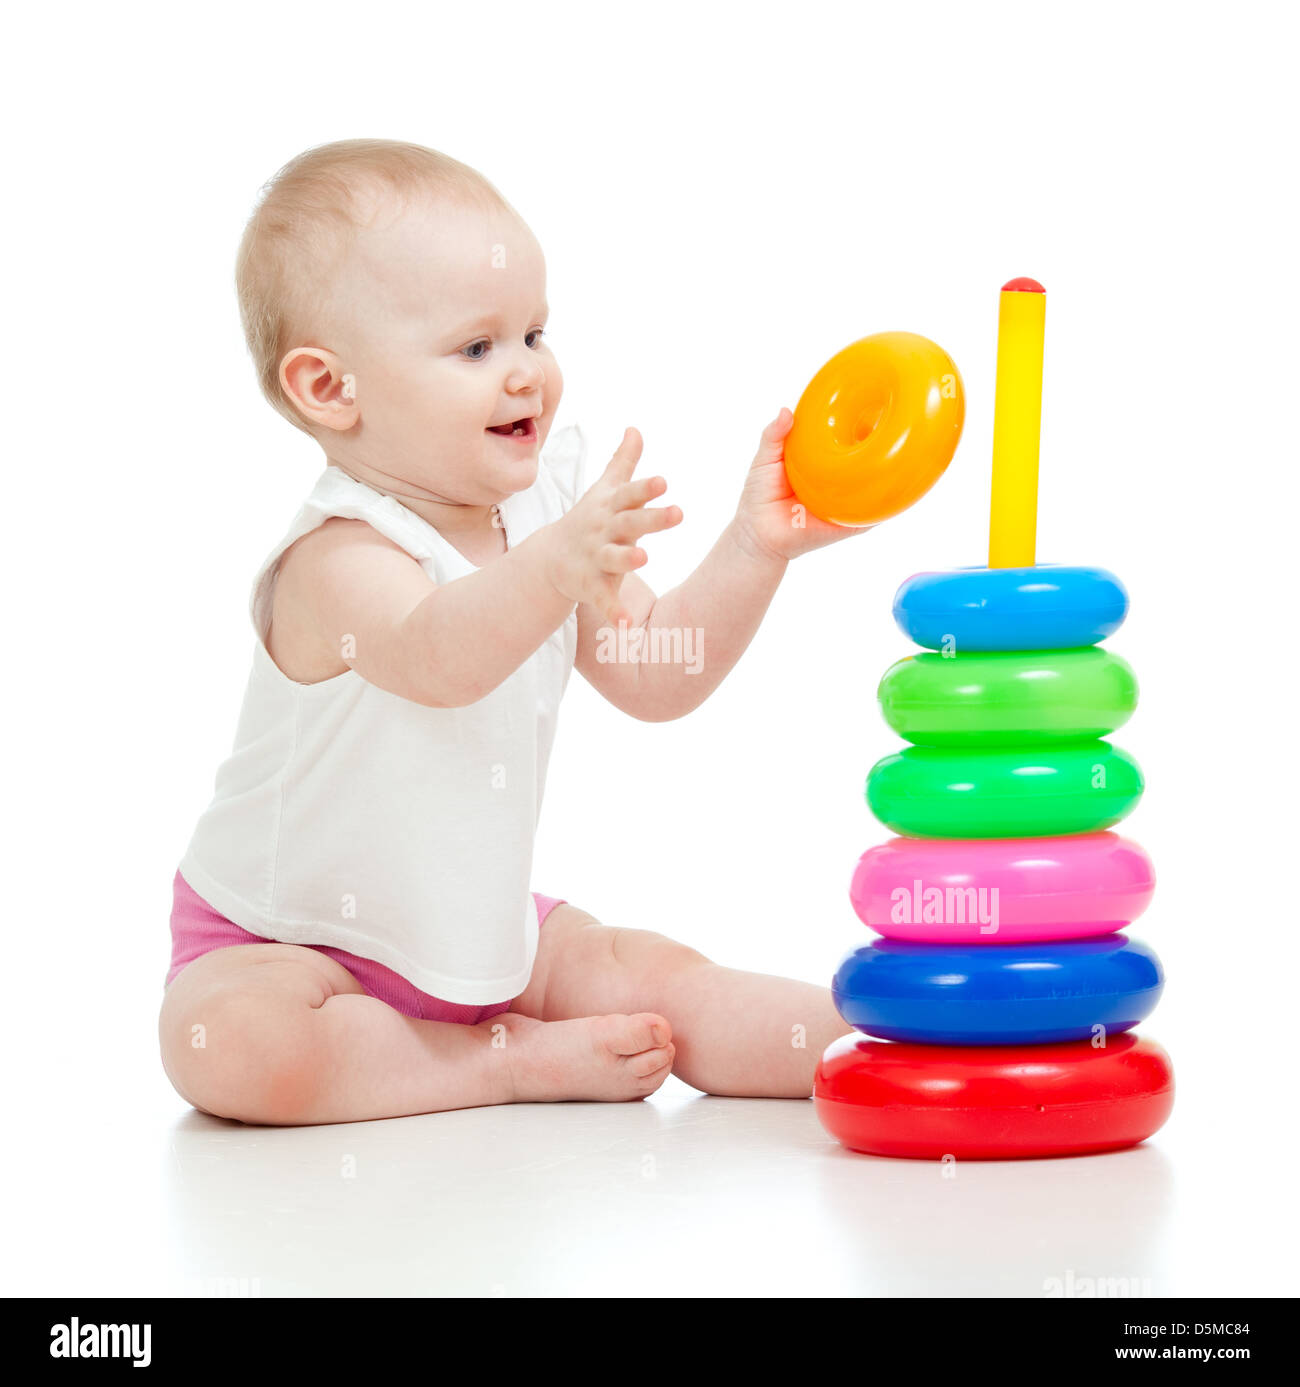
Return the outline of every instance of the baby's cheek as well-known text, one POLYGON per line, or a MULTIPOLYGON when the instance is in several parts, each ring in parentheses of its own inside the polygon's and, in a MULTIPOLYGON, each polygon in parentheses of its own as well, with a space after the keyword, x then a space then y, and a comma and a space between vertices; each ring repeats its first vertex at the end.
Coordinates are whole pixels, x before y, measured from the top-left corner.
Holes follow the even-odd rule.
POLYGON ((551 352, 545 351, 543 364, 546 377, 544 389, 544 418, 548 420, 554 416, 564 389, 563 376, 557 360, 551 352))

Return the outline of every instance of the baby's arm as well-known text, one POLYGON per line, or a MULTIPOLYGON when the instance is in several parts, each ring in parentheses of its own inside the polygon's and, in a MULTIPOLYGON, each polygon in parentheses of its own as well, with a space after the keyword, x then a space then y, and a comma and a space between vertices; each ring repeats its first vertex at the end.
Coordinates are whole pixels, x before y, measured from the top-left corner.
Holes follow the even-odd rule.
POLYGON ((532 543, 536 535, 481 569, 445 585, 434 584, 416 560, 363 521, 332 518, 295 545, 283 562, 277 585, 269 645, 270 653, 290 677, 313 683, 352 668, 368 682, 411 701, 430 707, 460 707, 479 700, 500 684, 565 620, 573 605, 545 580, 545 545, 532 543))
POLYGON ((634 435, 620 449, 600 479, 561 520, 540 529, 485 567, 445 585, 434 584, 414 558, 361 521, 333 518, 296 543, 284 558, 277 584, 268 644, 271 655, 291 678, 314 683, 352 668, 370 683, 424 706, 457 707, 476 702, 501 684, 564 622, 578 600, 597 604, 615 620, 621 612, 617 580, 647 559, 635 536, 676 522, 669 511, 643 509, 655 490, 649 483, 629 480, 640 446, 634 435))
POLYGON ((643 721, 664 721, 681 717, 702 703, 724 679, 750 643, 785 572, 788 561, 762 550, 751 541, 743 525, 734 518, 696 570, 680 585, 660 598, 634 573, 628 573, 622 588, 622 601, 630 614, 628 629, 644 628, 642 659, 633 657, 631 644, 620 644, 599 612, 580 606, 577 669, 613 705, 643 721), (663 652, 658 660, 648 658, 656 640, 663 652), (609 659, 608 654, 624 650, 629 657, 609 659))
POLYGON ((793 418, 785 410, 765 429, 736 514, 703 561, 683 583, 660 598, 633 573, 624 580, 621 597, 630 614, 628 640, 613 639, 599 612, 580 607, 577 668, 609 702, 643 721, 664 721, 683 716, 704 701, 729 673, 751 641, 786 570, 789 558, 852 533, 803 514, 794 501, 783 466, 783 446, 793 418), (630 636, 640 627, 641 658, 636 658, 630 636))
POLYGON ((631 616, 627 637, 612 640, 600 613, 580 606, 577 669, 614 705, 646 722, 678 718, 696 708, 722 681, 752 640, 790 559, 873 528, 845 528, 811 515, 795 496, 784 468, 784 443, 794 419, 785 408, 763 433, 734 518, 699 567, 679 586, 660 598, 634 574, 627 574, 621 596, 631 616), (641 650, 652 658, 635 658, 631 639, 637 627, 641 650))

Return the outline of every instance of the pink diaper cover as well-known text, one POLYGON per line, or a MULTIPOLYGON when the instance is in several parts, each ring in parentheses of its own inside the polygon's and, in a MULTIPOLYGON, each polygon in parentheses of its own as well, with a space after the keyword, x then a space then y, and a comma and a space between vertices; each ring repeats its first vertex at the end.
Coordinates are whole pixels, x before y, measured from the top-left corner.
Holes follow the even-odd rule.
MULTIPOLYGON (((334 947, 309 945, 342 965, 361 985, 365 992, 406 1015, 418 1019, 444 1021, 471 1025, 511 1009, 513 1000, 476 1006, 445 1001, 424 992, 384 965, 334 947)), ((274 942, 245 930, 218 913, 189 886, 178 870, 173 882, 174 904, 171 918, 172 956, 165 983, 169 984, 186 966, 208 952, 230 946, 274 942)), ((533 892, 540 925, 563 900, 533 892)))

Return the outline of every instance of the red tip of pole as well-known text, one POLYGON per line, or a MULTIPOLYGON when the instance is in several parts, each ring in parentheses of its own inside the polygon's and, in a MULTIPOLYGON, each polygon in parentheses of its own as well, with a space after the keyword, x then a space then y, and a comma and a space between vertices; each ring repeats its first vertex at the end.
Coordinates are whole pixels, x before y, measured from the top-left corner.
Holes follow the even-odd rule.
POLYGON ((1011 280, 1002 286, 1002 292, 1046 293, 1044 287, 1034 279, 1026 277, 1020 277, 1011 280))

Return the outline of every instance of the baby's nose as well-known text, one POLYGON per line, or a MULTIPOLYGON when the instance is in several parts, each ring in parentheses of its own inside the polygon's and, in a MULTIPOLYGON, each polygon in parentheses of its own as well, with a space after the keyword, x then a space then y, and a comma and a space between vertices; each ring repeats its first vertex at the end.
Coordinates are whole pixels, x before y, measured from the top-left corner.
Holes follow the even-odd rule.
POLYGON ((545 383, 546 377, 541 363, 534 359, 530 361, 523 362, 512 370, 507 382, 507 389, 514 394, 534 390, 540 390, 545 383))

